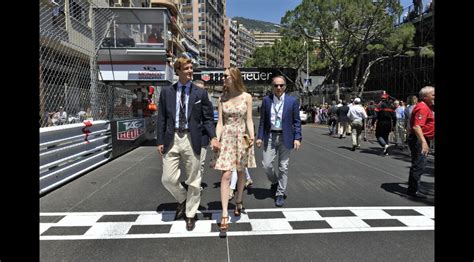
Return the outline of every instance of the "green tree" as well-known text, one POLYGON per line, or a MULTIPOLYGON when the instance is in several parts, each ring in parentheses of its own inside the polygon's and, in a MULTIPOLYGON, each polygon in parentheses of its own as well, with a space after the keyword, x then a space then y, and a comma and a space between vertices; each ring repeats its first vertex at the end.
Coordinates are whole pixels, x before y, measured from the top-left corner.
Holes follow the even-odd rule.
POLYGON ((351 66, 356 61, 356 77, 353 82, 353 87, 357 87, 360 64, 362 55, 367 49, 368 45, 390 35, 393 30, 393 26, 395 19, 400 12, 401 7, 398 1, 390 0, 380 0, 376 1, 368 0, 355 0, 351 1, 343 0, 303 0, 302 3, 293 10, 287 12, 282 19, 282 23, 286 28, 287 34, 298 36, 302 36, 307 39, 316 40, 319 44, 324 55, 328 60, 331 74, 336 88, 336 99, 340 98, 340 89, 339 85, 342 68, 351 66))
POLYGON ((305 43, 305 39, 288 36, 284 36, 280 41, 276 41, 273 46, 270 47, 266 46, 257 48, 254 52, 252 58, 246 61, 245 66, 252 67, 295 68, 298 72, 296 79, 292 79, 287 76, 288 80, 293 82, 299 91, 303 91, 303 78, 301 77, 306 67, 307 55, 306 51, 308 51, 309 61, 311 62, 309 65, 309 71, 322 68, 326 65, 316 51, 317 45, 312 42, 305 43))
POLYGON ((408 24, 404 24, 394 30, 386 37, 367 45, 366 50, 359 55, 359 59, 364 55, 369 55, 371 59, 366 67, 362 76, 358 79, 358 74, 360 66, 358 62, 356 70, 357 74, 354 78, 354 86, 356 87, 353 92, 358 92, 358 96, 362 96, 364 90, 365 84, 369 77, 371 68, 376 64, 390 58, 401 56, 411 56, 416 55, 416 51, 417 49, 419 54, 422 54, 421 50, 429 50, 429 48, 423 49, 414 47, 413 38, 415 34, 415 27, 409 23, 408 24))

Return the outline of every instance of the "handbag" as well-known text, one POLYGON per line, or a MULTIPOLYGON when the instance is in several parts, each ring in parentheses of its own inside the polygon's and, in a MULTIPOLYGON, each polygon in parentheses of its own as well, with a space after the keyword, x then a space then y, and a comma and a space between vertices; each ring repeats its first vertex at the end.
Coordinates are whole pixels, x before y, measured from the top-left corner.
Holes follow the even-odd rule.
POLYGON ((245 148, 248 149, 251 147, 250 138, 248 134, 244 134, 243 137, 243 143, 245 148))

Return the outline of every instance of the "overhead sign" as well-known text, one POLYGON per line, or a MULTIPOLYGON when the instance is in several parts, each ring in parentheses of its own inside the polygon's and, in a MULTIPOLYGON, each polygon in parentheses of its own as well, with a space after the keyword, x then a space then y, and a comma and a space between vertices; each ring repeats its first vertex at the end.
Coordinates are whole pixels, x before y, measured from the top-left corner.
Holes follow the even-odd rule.
MULTIPOLYGON (((296 70, 289 68, 239 68, 245 85, 249 85, 254 84, 270 84, 273 76, 282 75, 288 77, 286 78, 295 79, 296 77, 296 70)), ((202 80, 208 84, 222 84, 223 80, 224 68, 200 68, 194 70, 194 80, 202 80)), ((287 83, 292 81, 287 81, 287 83)))
POLYGON ((101 80, 108 81, 116 81, 139 80, 172 80, 172 73, 168 72, 170 68, 166 65, 160 64, 116 64, 112 65, 108 64, 99 64, 99 67, 102 78, 101 80))

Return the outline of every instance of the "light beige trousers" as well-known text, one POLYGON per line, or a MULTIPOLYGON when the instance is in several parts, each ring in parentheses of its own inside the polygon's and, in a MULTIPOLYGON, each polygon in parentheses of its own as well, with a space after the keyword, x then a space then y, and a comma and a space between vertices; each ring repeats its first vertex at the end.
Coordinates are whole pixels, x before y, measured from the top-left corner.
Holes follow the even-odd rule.
POLYGON ((192 148, 190 140, 190 134, 188 133, 182 134, 181 136, 176 132, 174 137, 174 141, 172 147, 163 157, 163 167, 162 182, 164 186, 173 196, 179 203, 181 203, 186 200, 186 217, 194 217, 199 207, 201 196, 200 197, 201 172, 199 172, 200 162, 200 156, 195 154, 192 148), (179 181, 180 174, 179 165, 181 160, 183 161, 187 178, 185 182, 188 186, 188 191, 183 187, 179 181))

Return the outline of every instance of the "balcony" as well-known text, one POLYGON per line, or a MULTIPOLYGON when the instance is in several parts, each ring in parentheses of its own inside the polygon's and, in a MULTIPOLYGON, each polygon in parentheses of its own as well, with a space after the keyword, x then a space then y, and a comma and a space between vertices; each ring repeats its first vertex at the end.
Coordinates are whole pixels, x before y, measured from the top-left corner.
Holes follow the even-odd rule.
POLYGON ((173 76, 172 68, 168 65, 166 51, 169 46, 172 35, 168 34, 171 17, 169 11, 165 8, 107 8, 115 13, 116 17, 112 22, 106 36, 102 42, 98 51, 97 64, 99 65, 101 81, 124 86, 151 85, 167 85, 171 83, 173 76))
POLYGON ((178 7, 173 0, 151 0, 151 6, 154 7, 164 7, 168 9, 173 16, 177 16, 179 12, 179 8, 178 7))

